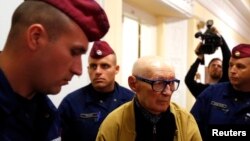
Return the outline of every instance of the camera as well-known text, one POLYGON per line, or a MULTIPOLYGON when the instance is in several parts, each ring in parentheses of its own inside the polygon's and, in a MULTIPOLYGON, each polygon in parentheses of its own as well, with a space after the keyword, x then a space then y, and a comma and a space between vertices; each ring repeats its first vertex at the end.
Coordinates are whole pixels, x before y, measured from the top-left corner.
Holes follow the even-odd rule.
POLYGON ((206 23, 207 28, 205 32, 203 33, 200 31, 195 34, 195 38, 199 38, 200 37, 202 41, 202 44, 197 53, 198 54, 213 54, 218 48, 220 46, 223 44, 222 39, 222 38, 213 31, 216 29, 212 28, 213 24, 213 20, 208 20, 206 23))

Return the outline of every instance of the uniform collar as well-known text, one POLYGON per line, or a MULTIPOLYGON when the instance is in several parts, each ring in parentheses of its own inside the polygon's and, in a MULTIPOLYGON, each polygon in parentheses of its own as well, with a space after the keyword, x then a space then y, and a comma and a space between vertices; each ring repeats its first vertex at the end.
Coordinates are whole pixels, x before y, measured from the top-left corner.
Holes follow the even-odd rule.
POLYGON ((103 93, 95 91, 95 90, 92 85, 93 84, 90 84, 86 87, 88 87, 88 96, 86 97, 86 101, 87 103, 94 102, 101 100, 107 99, 112 97, 116 97, 116 94, 115 94, 118 90, 118 83, 115 82, 115 86, 113 91, 108 93, 103 93))
POLYGON ((250 98, 250 92, 243 92, 235 90, 231 84, 229 82, 228 85, 229 83, 228 92, 224 92, 223 95, 223 97, 228 98, 236 98, 241 100, 248 99, 250 98))
POLYGON ((4 111, 8 113, 12 113, 10 112, 16 109, 20 105, 17 105, 17 101, 16 97, 17 95, 13 90, 10 85, 2 70, 0 68, 0 104, 4 111))
MULTIPOLYGON (((22 102, 25 102, 24 98, 23 98, 13 91, 13 90, 7 79, 4 74, 2 70, 0 68, 0 106, 5 112, 9 114, 15 111, 21 110, 20 109, 22 102)), ((40 104, 43 111, 44 112, 49 113, 53 113, 57 110, 56 109, 54 105, 48 97, 44 94, 37 94, 36 98, 39 102, 39 106, 40 104)))

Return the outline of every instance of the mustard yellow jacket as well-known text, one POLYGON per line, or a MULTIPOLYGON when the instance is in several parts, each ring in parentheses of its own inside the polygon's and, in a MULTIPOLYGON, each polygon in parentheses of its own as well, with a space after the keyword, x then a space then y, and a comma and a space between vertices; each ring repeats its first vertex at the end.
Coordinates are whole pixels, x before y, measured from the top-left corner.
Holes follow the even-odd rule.
MULTIPOLYGON (((116 109, 108 115, 101 125, 97 136, 96 141, 134 141, 136 136, 135 127, 134 101, 129 101, 131 102, 128 102, 116 109)), ((170 110, 174 115, 177 128, 175 132, 175 134, 174 141, 202 141, 202 139, 196 122, 192 115, 189 112, 182 109, 176 104, 171 102, 170 106, 170 110)))

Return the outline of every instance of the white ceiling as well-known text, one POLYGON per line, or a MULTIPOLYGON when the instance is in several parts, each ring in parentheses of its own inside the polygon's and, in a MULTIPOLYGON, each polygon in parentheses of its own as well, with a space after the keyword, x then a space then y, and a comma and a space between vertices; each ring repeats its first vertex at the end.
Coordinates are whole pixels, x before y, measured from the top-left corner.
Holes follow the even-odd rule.
POLYGON ((125 2, 134 7, 137 7, 144 10, 145 11, 147 11, 157 16, 172 16, 182 18, 192 17, 192 4, 186 1, 194 1, 192 0, 122 0, 125 2))
POLYGON ((236 31, 244 37, 249 40, 250 40, 250 24, 249 26, 250 18, 250 0, 205 0, 197 0, 197 2, 198 2, 205 7, 215 15, 226 24, 236 31))
POLYGON ((193 16, 192 13, 192 3, 197 2, 201 4, 202 6, 206 8, 212 13, 233 29, 244 37, 250 40, 250 24, 249 26, 250 18, 250 0, 124 0, 124 2, 137 7, 146 11, 148 11, 158 16, 173 16, 181 18, 189 18, 193 16))
POLYGON ((250 0, 229 0, 236 9, 239 10, 239 11, 242 15, 244 19, 245 18, 248 23, 250 20, 250 0))

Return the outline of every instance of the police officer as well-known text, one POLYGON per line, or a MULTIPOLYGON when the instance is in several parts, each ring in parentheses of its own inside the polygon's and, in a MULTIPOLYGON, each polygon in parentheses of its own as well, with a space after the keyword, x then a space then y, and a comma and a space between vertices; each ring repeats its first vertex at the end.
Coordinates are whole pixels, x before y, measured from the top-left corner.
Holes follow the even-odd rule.
POLYGON ((231 56, 229 63, 229 78, 230 82, 225 82, 212 85, 205 89, 197 99, 194 105, 191 110, 191 112, 194 116, 199 126, 204 141, 208 140, 212 136, 211 129, 216 128, 220 128, 225 127, 224 130, 228 130, 235 128, 235 125, 240 125, 244 130, 243 126, 246 125, 249 129, 250 125, 250 79, 250 44, 239 44, 233 48, 231 56))
POLYGON ((0 55, 0 141, 52 141, 60 140, 61 127, 60 126, 59 115, 56 108, 47 95, 50 94, 56 94, 60 92, 62 86, 68 83, 74 75, 81 75, 82 71, 81 56, 88 50, 88 42, 98 40, 106 34, 109 28, 109 23, 106 14, 96 1, 68 0, 26 0, 20 4, 13 14, 11 28, 5 45, 0 55))
POLYGON ((119 67, 116 61, 116 54, 106 41, 96 41, 93 45, 88 60, 88 72, 91 82, 91 83, 67 95, 63 100, 59 106, 59 110, 63 121, 62 140, 65 141, 71 141, 75 140, 80 141, 94 141, 100 125, 106 116, 117 107, 130 100, 134 97, 134 93, 128 89, 119 85, 115 80, 115 75, 119 72, 119 67))

